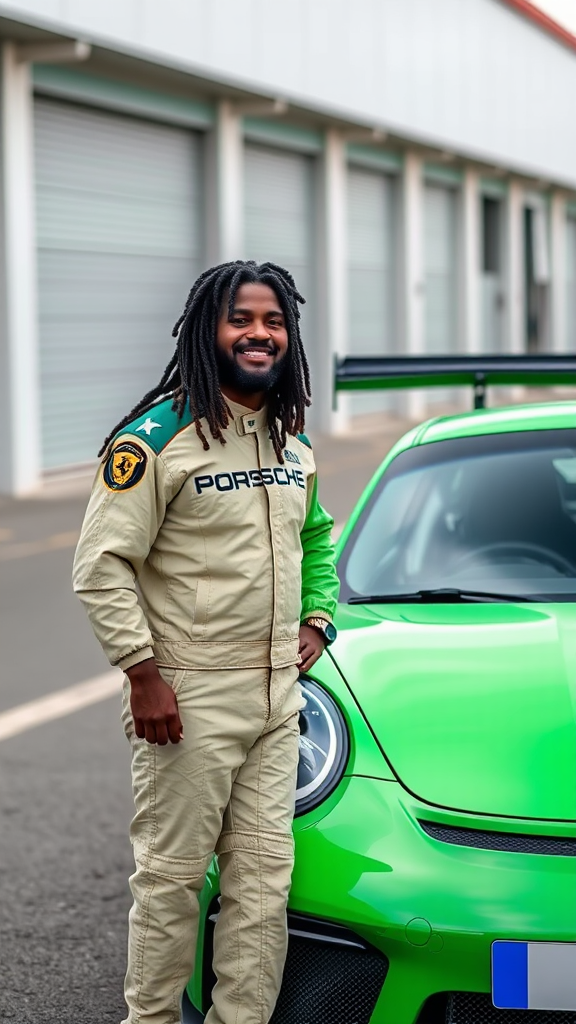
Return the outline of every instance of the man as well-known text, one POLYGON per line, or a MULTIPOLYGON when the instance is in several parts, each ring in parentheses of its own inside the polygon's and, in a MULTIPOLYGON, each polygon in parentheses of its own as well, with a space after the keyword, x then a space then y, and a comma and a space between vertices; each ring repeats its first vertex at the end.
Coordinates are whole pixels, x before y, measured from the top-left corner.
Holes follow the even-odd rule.
POLYGON ((330 624, 338 592, 330 535, 333 521, 318 503, 313 453, 302 431, 309 398, 309 372, 299 333, 299 294, 289 273, 276 265, 235 262, 209 269, 196 281, 174 332, 178 346, 160 381, 107 438, 76 555, 73 582, 110 661, 125 671, 123 723, 132 747, 132 776, 136 812, 131 829, 136 868, 130 882, 135 904, 130 912, 128 966, 125 988, 129 1024, 174 1024, 180 1020, 180 997, 193 969, 199 893, 214 850, 219 855, 221 908, 215 932, 214 964, 217 982, 206 1024, 267 1024, 279 991, 287 941, 285 911, 293 862, 292 822, 298 750, 298 716, 302 701, 297 672, 310 670, 335 632, 330 624))

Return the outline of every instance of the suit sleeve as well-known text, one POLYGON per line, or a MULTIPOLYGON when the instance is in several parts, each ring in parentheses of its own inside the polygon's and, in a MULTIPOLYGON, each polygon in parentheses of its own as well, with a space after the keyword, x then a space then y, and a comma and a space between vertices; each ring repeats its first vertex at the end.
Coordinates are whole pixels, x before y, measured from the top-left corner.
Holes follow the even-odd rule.
MULTIPOLYGON (((94 632, 111 664, 126 669, 153 656, 152 637, 137 594, 136 581, 164 519, 167 505, 176 492, 176 484, 163 459, 144 443, 139 442, 137 449, 144 454, 144 472, 136 483, 112 489, 106 483, 106 462, 98 471, 86 513, 74 561, 73 586, 86 610, 94 632)), ((123 441, 120 437, 115 444, 110 460, 123 441)))
POLYGON ((308 479, 308 488, 307 515, 301 534, 301 540, 303 552, 302 571, 302 597, 301 620, 317 615, 332 620, 336 608, 339 590, 339 582, 334 562, 334 545, 330 536, 335 521, 318 502, 317 479, 315 471, 308 479))

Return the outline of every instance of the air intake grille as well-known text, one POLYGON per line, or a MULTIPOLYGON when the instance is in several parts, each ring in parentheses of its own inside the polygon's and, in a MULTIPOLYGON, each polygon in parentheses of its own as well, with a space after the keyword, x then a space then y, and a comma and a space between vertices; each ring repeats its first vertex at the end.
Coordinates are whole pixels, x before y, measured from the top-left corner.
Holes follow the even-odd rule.
POLYGON ((388 965, 387 960, 373 950, 340 947, 336 944, 290 935, 289 946, 281 992, 270 1024, 369 1024, 377 1000, 386 976, 388 965))
POLYGON ((493 1006, 489 995, 478 993, 453 993, 449 995, 446 1019, 446 1024, 576 1024, 576 1013, 559 1011, 547 1011, 507 1010, 497 1009, 493 1006))
POLYGON ((438 841, 468 847, 506 852, 576 857, 576 839, 491 831, 440 824, 422 820, 418 823, 427 834, 438 841))
MULTIPOLYGON (((287 916, 289 933, 288 950, 281 990, 270 1024, 369 1024, 388 969, 388 960, 364 939, 350 930, 336 923, 290 911, 287 916)), ((214 900, 206 925, 204 957, 205 974, 203 987, 205 1010, 211 1003, 211 992, 216 980, 212 968, 213 936, 214 925, 218 915, 218 900, 214 900)), ((192 1016, 189 1022, 196 1024, 196 1018, 192 1016)))

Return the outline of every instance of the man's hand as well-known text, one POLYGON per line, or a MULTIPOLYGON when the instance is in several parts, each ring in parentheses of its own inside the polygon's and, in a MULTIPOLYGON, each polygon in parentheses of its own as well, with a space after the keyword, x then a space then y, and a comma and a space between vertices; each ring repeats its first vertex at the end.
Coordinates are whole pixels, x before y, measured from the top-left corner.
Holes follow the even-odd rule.
POLYGON ((128 669, 127 674, 129 678, 131 691, 130 702, 136 735, 141 739, 145 738, 150 743, 166 745, 169 741, 176 745, 183 737, 183 729, 176 698, 171 687, 160 675, 154 659, 150 658, 128 669))
POLYGON ((299 667, 301 671, 308 671, 318 660, 325 649, 326 643, 319 631, 310 626, 305 625, 301 625, 299 632, 299 667))

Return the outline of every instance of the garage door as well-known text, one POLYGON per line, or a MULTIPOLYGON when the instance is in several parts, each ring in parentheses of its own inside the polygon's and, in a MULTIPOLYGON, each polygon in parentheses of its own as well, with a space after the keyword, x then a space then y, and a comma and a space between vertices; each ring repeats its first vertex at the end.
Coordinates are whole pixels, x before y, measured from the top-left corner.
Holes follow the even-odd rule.
POLYGON ((448 354, 456 350, 457 296, 456 261, 456 193, 449 188, 428 184, 425 188, 425 344, 428 354, 448 354))
POLYGON ((286 267, 294 276, 298 288, 307 301, 302 310, 302 334, 314 378, 319 369, 314 343, 315 288, 313 243, 314 233, 314 158, 305 155, 248 143, 245 150, 245 257, 259 262, 272 261, 286 267))
POLYGON ((203 251, 201 149, 200 137, 191 132, 124 116, 39 98, 35 105, 35 124, 43 461, 45 470, 93 460, 104 436, 159 378, 173 350, 172 327, 182 308, 192 281, 201 269, 203 251))
POLYGON ((576 219, 568 218, 566 225, 566 301, 567 305, 566 312, 566 342, 569 352, 576 352, 576 219))
MULTIPOLYGON (((379 355, 392 354, 395 350, 396 339, 393 207, 394 181, 389 175, 350 167, 348 174, 348 279, 349 353, 361 355, 379 355)), ((391 400, 389 395, 366 393, 350 396, 351 413, 365 413, 387 408, 391 400)))

